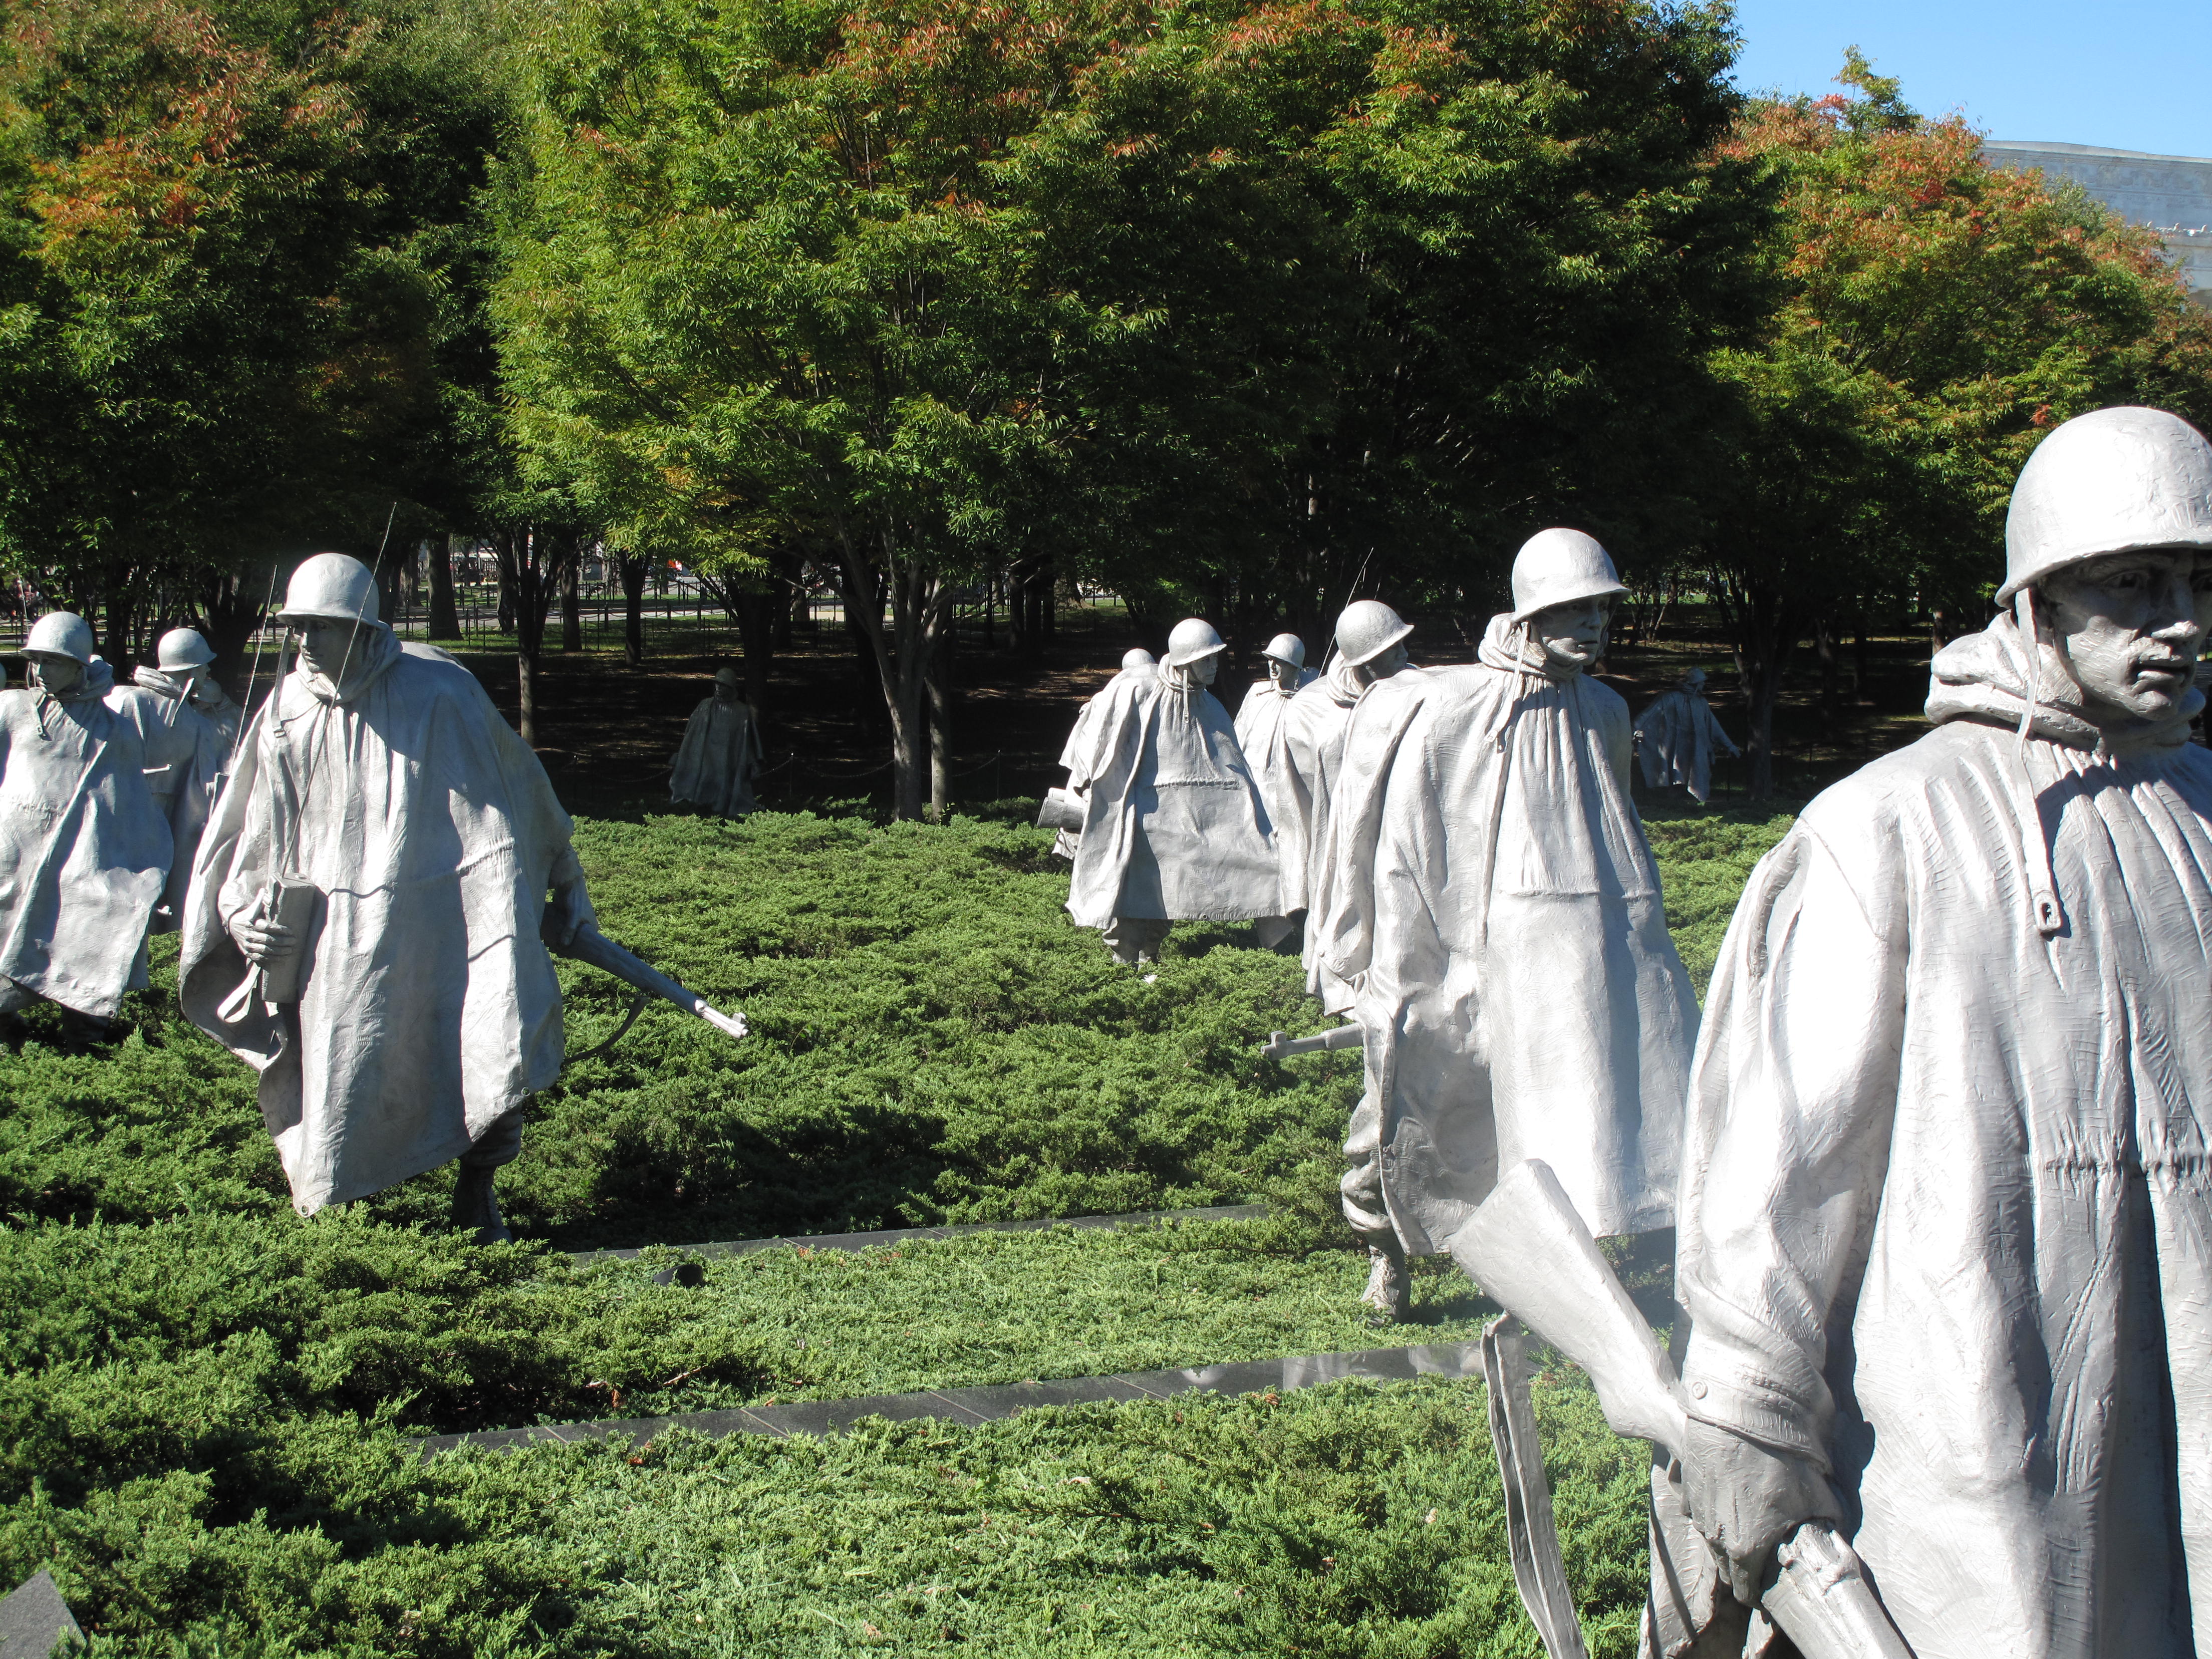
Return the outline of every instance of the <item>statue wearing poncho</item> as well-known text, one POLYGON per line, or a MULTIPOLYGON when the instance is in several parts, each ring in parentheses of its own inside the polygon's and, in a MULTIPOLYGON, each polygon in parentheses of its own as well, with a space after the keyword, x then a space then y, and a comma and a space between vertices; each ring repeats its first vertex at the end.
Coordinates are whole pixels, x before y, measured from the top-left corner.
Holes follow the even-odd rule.
POLYGON ((2011 502, 2003 617, 1936 656, 1927 711, 1936 730, 1820 795, 1754 872, 1735 911, 1710 990, 1689 1107, 1677 1284, 1691 1322, 1684 1370, 1694 1423, 1686 1492, 1659 1476, 1650 1651, 1736 1651, 1747 1612, 1680 1512, 1726 1553, 1736 1586, 1755 1586, 1778 1539, 1811 1514, 1838 1514, 1917 1659, 2177 1659, 2212 1653, 2212 753, 2186 740, 2212 596, 2212 443, 2161 411, 2107 409, 2061 425, 2029 458, 2011 502))
POLYGON ((1284 849, 1286 816, 1295 810, 1295 787, 1285 726, 1285 716, 1299 690, 1317 678, 1317 672, 1304 668, 1305 646, 1297 636, 1285 633, 1272 640, 1263 652, 1269 676, 1249 687, 1234 720, 1237 738, 1279 837, 1279 853, 1284 849))
MULTIPOLYGON (((1099 692, 1085 701, 1073 726, 1057 764, 1069 775, 1066 792, 1079 798, 1084 795, 1106 758, 1100 751, 1101 724, 1113 687, 1127 678, 1156 672, 1158 664, 1152 653, 1140 647, 1126 651, 1117 672, 1099 692)), ((1080 847, 1079 832, 1063 828, 1056 831, 1053 854, 1073 861, 1080 847)))
POLYGON ((144 940, 172 871, 175 846, 196 830, 207 791, 195 764, 200 750, 192 727, 179 724, 173 706, 145 691, 114 684, 111 668, 94 653, 89 625, 70 612, 40 617, 27 644, 36 683, 30 690, 0 691, 0 1012, 40 996, 94 1019, 113 1017, 125 992, 148 984, 144 940))
POLYGON ((1365 1034, 1366 1089, 1346 1145, 1346 1208, 1357 1230, 1418 1255, 1438 1252, 1487 1194, 1501 1170, 1533 1157, 1550 1163, 1585 1222, 1599 1236, 1638 1233, 1670 1225, 1683 1092, 1697 1005, 1665 926, 1656 868, 1629 795, 1630 725, 1622 699, 1582 672, 1601 646, 1618 580, 1601 547, 1577 532, 1550 531, 1531 540, 1514 566, 1517 612, 1492 618, 1474 666, 1405 672, 1368 690, 1351 721, 1332 818, 1332 902, 1316 947, 1326 969, 1355 988, 1354 1016, 1365 1034))
POLYGON ((763 754, 754 709, 739 696, 736 671, 726 666, 716 672, 714 693, 695 708, 672 767, 671 798, 702 805, 725 817, 740 817, 757 810, 751 781, 763 754))
POLYGON ((1121 676, 1103 693, 1090 737, 1094 767, 1085 793, 1085 817, 1066 907, 1077 925, 1103 929, 1118 957, 1133 961, 1156 951, 1174 919, 1252 920, 1281 915, 1275 847, 1267 814, 1225 711, 1208 689, 1223 643, 1208 624, 1189 618, 1176 629, 1166 664, 1154 672, 1121 676))
POLYGON ((491 1238, 505 1236, 490 1190, 491 1170, 519 1151, 521 1101, 556 1079, 563 1055, 560 990, 541 931, 549 885, 560 889, 564 933, 591 915, 564 813, 535 754, 502 720, 474 677, 441 651, 398 641, 374 616, 374 585, 358 561, 323 554, 295 574, 284 615, 305 632, 300 662, 255 717, 202 847, 187 908, 179 992, 186 1016, 260 1072, 259 1103, 302 1213, 375 1192, 459 1157, 464 1164, 455 1218, 491 1238), (271 905, 278 884, 313 890, 310 919, 293 927, 271 905), (296 1000, 264 1000, 264 974, 301 974, 296 1000), (313 578, 343 592, 360 626, 315 598, 313 578))
POLYGON ((1688 670, 1677 687, 1658 696, 1637 720, 1634 729, 1638 753, 1646 785, 1654 789, 1680 784, 1701 804, 1710 799, 1711 767, 1717 750, 1735 757, 1741 752, 1721 727, 1705 696, 1705 676, 1700 669, 1688 670))
POLYGON ((241 712, 214 683, 208 670, 216 655, 198 630, 184 628, 167 630, 157 645, 157 665, 136 669, 133 678, 136 688, 167 701, 173 726, 193 739, 195 753, 191 766, 173 765, 148 780, 165 803, 177 837, 164 903, 156 915, 154 932, 167 933, 179 929, 202 827, 228 775, 241 712))

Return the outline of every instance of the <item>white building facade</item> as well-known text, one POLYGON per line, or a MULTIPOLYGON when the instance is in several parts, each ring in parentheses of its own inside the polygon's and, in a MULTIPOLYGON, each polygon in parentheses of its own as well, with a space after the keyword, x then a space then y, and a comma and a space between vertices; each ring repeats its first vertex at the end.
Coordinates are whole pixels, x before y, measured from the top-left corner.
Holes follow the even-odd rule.
POLYGON ((2072 179, 2130 222, 2154 228, 2197 302, 2212 308, 2212 158, 2171 156, 2063 143, 1991 140, 1984 143, 1983 155, 1992 165, 2017 169, 2039 168, 2051 179, 2072 179))

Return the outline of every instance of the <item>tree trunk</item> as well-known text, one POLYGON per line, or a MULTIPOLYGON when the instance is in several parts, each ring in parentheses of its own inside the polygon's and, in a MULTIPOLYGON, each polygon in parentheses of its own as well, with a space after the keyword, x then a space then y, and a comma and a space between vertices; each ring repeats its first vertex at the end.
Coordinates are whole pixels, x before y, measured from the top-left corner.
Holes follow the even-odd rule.
POLYGON ((757 713, 765 711, 768 704, 769 672, 773 658, 775 616, 780 610, 787 616, 787 606, 781 605, 775 592, 741 593, 736 596, 736 606, 742 644, 746 699, 757 713))
POLYGON ((432 542, 430 556, 430 592, 428 631, 431 638, 452 640, 461 637, 461 625, 457 607, 453 563, 452 538, 441 538, 432 542))
POLYGON ((625 601, 624 650, 626 665, 634 668, 641 667, 644 659, 642 616, 643 597, 648 568, 647 561, 643 555, 624 554, 619 556, 618 569, 625 601))
POLYGON ((502 591, 511 596, 513 623, 517 641, 519 711, 518 729, 525 742, 535 746, 538 740, 537 681, 545 630, 562 564, 572 556, 576 537, 572 530, 535 525, 513 526, 493 538, 502 591))
POLYGON ((1773 717, 1802 624, 1796 613, 1778 592, 1754 589, 1744 596, 1738 610, 1738 659, 1747 703, 1749 731, 1745 745, 1748 794, 1754 799, 1770 798, 1774 791, 1773 717))
POLYGON ((927 675, 949 607, 941 581, 900 549, 890 526, 877 529, 889 576, 879 578, 841 526, 841 576, 849 625, 856 623, 877 673, 891 728, 894 817, 902 819, 922 818, 929 763, 930 734, 926 710, 927 675), (892 623, 887 636, 878 586, 879 579, 888 589, 892 623))
POLYGON ((939 637, 932 654, 926 684, 930 741, 930 817, 933 822, 943 823, 951 805, 951 731, 953 665, 957 629, 948 624, 939 637))
POLYGON ((248 645, 264 619, 264 605, 275 593, 276 572, 273 565, 267 574, 250 566, 240 571, 213 573, 203 584, 196 623, 216 654, 216 678, 241 706, 250 705, 255 667, 248 645))
POLYGON ((102 653, 115 672, 118 684, 130 683, 133 622, 136 599, 126 568, 118 574, 111 571, 105 595, 105 635, 101 644, 102 653))
POLYGON ((562 637, 561 650, 564 653, 580 653, 583 647, 581 616, 580 574, 583 557, 582 539, 579 537, 563 565, 560 589, 562 619, 562 637))
POLYGON ((503 556, 498 561, 496 615, 496 627, 500 633, 512 633, 515 630, 516 601, 514 583, 509 573, 510 560, 503 556))

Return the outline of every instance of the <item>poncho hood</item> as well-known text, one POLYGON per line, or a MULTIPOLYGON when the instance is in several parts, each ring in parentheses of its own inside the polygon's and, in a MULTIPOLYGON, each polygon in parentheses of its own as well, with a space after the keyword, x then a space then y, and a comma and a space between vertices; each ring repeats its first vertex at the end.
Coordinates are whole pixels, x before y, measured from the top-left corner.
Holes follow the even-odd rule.
POLYGON ((189 681, 165 672, 157 668, 142 665, 135 670, 132 681, 137 687, 174 700, 182 700, 189 690, 189 681))
MULTIPOLYGON (((2028 702, 2023 672, 2028 656, 2014 617, 2006 613, 1979 633, 1964 635, 1946 646, 1933 658, 1926 714, 1933 724, 1968 718, 2015 729, 2028 702)), ((2030 731, 2034 737, 2075 749, 2096 750, 2107 736, 2085 714, 2080 689, 2067 665, 2050 644, 2038 641, 2033 659, 2039 684, 2030 731)), ((2142 722, 2137 733, 2156 746, 2173 746, 2187 741, 2190 721, 2204 708, 2204 692, 2192 685, 2173 714, 2161 720, 2142 722)))
POLYGON ((356 700, 398 661, 402 654, 400 642, 387 625, 380 622, 363 622, 357 632, 351 653, 341 670, 341 680, 337 683, 310 666, 303 656, 297 663, 294 672, 307 693, 325 704, 349 704, 356 700))
POLYGON ((76 684, 64 690, 58 691, 41 686, 33 687, 45 696, 58 702, 75 703, 103 698, 115 686, 112 667, 96 654, 86 666, 76 684))

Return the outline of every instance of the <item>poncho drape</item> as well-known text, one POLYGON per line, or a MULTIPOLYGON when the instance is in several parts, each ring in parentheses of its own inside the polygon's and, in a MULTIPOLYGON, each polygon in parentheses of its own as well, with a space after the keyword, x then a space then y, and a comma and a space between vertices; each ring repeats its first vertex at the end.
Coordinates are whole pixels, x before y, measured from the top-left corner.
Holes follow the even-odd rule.
POLYGON ((1711 767, 1717 752, 1733 756, 1741 752, 1724 732, 1703 695, 1680 686, 1660 696, 1636 721, 1637 750, 1646 786, 1656 788, 1680 783, 1701 804, 1710 798, 1711 767))
MULTIPOLYGON (((1297 781, 1287 744, 1286 715, 1300 688, 1313 682, 1314 673, 1302 671, 1297 686, 1287 691, 1278 689, 1272 678, 1257 682, 1249 688, 1238 708, 1234 724, 1238 743, 1266 806, 1277 836, 1279 860, 1293 857, 1293 843, 1285 827, 1297 810, 1297 781)), ((1284 882, 1285 902, 1296 889, 1285 866, 1284 882)), ((1303 840, 1296 842, 1296 855, 1303 858, 1303 840)))
POLYGON ((115 686, 110 665, 95 657, 76 687, 58 696, 40 689, 0 691, 0 975, 42 996, 89 1016, 112 1018, 126 991, 147 984, 144 939, 170 873, 179 830, 194 828, 196 738, 165 701, 138 689, 115 686))
POLYGON ((1353 1012, 1365 1034, 1369 1097, 1380 1115, 1383 1194, 1403 1247, 1414 1255, 1437 1252, 1489 1193, 1501 1170, 1532 1157, 1549 1162, 1588 1224, 1601 1237, 1669 1225, 1687 1060, 1698 1014, 1687 978, 1665 928, 1656 869, 1628 793, 1630 726, 1618 694, 1577 672, 1557 678, 1502 616, 1492 620, 1475 666, 1402 672, 1369 689, 1352 717, 1332 812, 1331 902, 1318 947, 1323 966, 1354 988, 1353 1012))
POLYGON ((188 738, 193 748, 190 763, 179 761, 149 775, 149 781, 173 827, 174 847, 164 896, 167 915, 155 922, 155 932, 170 932, 180 927, 190 879, 202 831, 228 769, 229 743, 222 730, 188 695, 188 682, 143 665, 133 672, 136 687, 167 702, 169 719, 182 742, 188 738))
POLYGON ((1066 907, 1077 925, 1103 928, 1114 919, 1247 920, 1283 914, 1275 842, 1267 811, 1224 709, 1210 691, 1174 670, 1153 670, 1119 677, 1096 699, 1096 723, 1085 733, 1085 814, 1066 907))
POLYGON ((739 699, 725 705, 711 696, 699 703, 690 716, 672 768, 671 798, 696 803, 727 817, 740 817, 758 809, 751 783, 763 753, 752 707, 739 699))
MULTIPOLYGON (((1677 1283, 1692 1322, 1686 1370, 1698 1415, 1829 1468, 1853 1507, 1856 1547, 1917 1659, 2173 1659, 2212 1650, 2212 757, 2176 722, 2154 752, 2113 758, 2075 707, 2039 703, 2020 786, 2013 733, 2025 701, 2009 618, 1938 653, 1928 713, 1939 729, 1821 794, 1755 872, 1735 913, 1711 987, 1692 1090, 1677 1283), (2023 859, 2045 845, 2064 921, 2048 940, 2034 924, 2023 859)), ((2046 647, 2044 685, 2071 683, 2046 647)))
POLYGON ((179 990, 186 1015, 260 1072, 259 1103, 302 1213, 377 1191, 454 1158, 496 1120, 556 1079, 562 1058, 560 991, 539 926, 556 867, 573 867, 569 823, 536 756, 501 717, 473 676, 441 651, 398 641, 380 624, 369 624, 341 690, 300 665, 256 715, 202 846, 187 908, 179 990), (252 973, 228 927, 288 871, 320 890, 301 1001, 277 1009, 234 995, 252 973))

